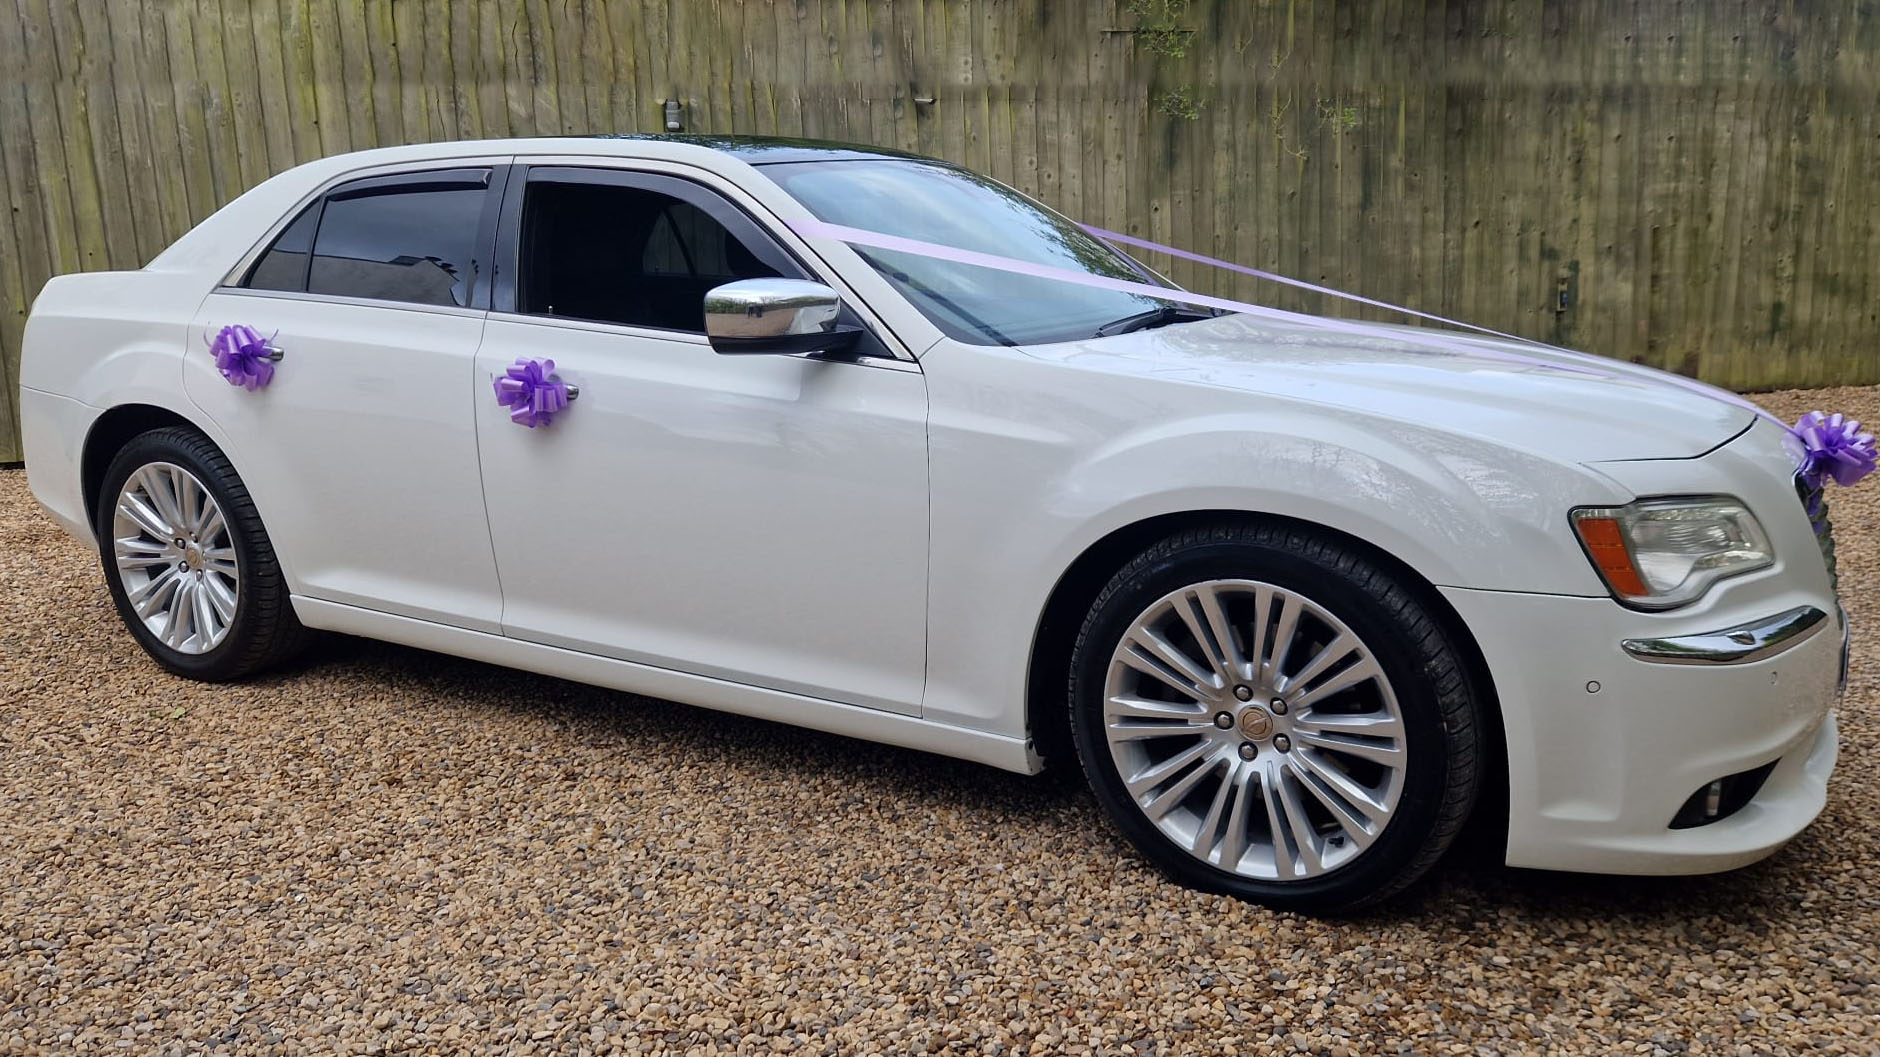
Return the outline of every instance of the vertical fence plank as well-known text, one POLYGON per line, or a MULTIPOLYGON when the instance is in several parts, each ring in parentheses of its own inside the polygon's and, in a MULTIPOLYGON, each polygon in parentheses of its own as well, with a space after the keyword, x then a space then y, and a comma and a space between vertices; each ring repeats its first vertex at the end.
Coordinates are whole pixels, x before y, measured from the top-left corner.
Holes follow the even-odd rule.
POLYGON ((295 129, 296 119, 291 110, 292 93, 284 59, 290 54, 292 35, 278 0, 255 0, 249 7, 249 38, 246 44, 252 65, 255 114, 265 146, 265 176, 293 167, 299 160, 295 129))
POLYGON ((47 9, 42 0, 23 0, 19 10, 23 21, 23 82, 25 123, 21 135, 9 138, 8 144, 31 142, 42 215, 53 268, 64 271, 84 268, 79 245, 81 236, 71 185, 74 168, 67 156, 67 145, 59 132, 57 92, 61 77, 47 9))
MULTIPOLYGON (((6 352, 17 348, 29 305, 26 272, 28 248, 19 229, 25 224, 38 225, 38 218, 26 216, 21 197, 16 194, 11 164, 0 164, 0 387, 0 456, 0 463, 10 463, 23 458, 18 430, 18 380, 17 360, 6 352)), ((10 87, 0 83, 0 142, 11 143, 19 128, 11 118, 10 87)), ((0 62, 14 69, 22 57, 4 24, 0 24, 0 62)))
POLYGON ((353 121, 362 115, 369 117, 371 110, 365 93, 371 88, 367 80, 348 81, 341 56, 338 0, 301 0, 308 28, 307 66, 305 73, 311 80, 315 122, 319 129, 319 153, 327 155, 370 146, 369 138, 354 142, 353 121))
POLYGON ((80 56, 73 81, 65 90, 78 98, 84 126, 81 133, 88 162, 95 174, 94 192, 104 243, 101 266, 131 269, 142 264, 125 156, 127 144, 135 138, 121 128, 118 102, 111 79, 112 47, 103 4, 93 0, 82 0, 67 7, 69 19, 61 36, 80 56))
POLYGON ((395 120, 386 123, 394 130, 389 133, 381 129, 378 146, 424 142, 435 139, 424 95, 426 40, 423 5, 405 0, 373 3, 378 20, 364 42, 376 83, 389 80, 384 90, 395 114, 395 120))
POLYGON ((92 104, 85 91, 85 53, 76 19, 76 6, 70 3, 56 3, 41 11, 50 14, 49 33, 44 42, 53 48, 56 77, 46 95, 55 134, 60 137, 75 230, 78 267, 88 270, 109 268, 113 231, 107 225, 92 127, 92 104))
POLYGON ((17 79, 0 80, 0 142, 7 145, 0 153, 0 245, 0 383, 7 387, 0 399, 0 461, 12 462, 22 457, 17 427, 18 343, 37 283, 55 267, 46 235, 47 224, 37 170, 25 80, 37 74, 26 48, 23 20, 11 17, 0 7, 0 64, 23 75, 17 79))
POLYGON ((501 0, 475 0, 472 31, 474 51, 467 64, 473 75, 474 92, 477 100, 478 136, 505 137, 512 134, 503 57, 508 28, 502 16, 501 0))
MULTIPOLYGON (((142 81, 137 75, 141 29, 136 19, 121 12, 114 18, 109 8, 100 3, 94 10, 95 27, 88 27, 88 38, 102 32, 106 65, 95 74, 96 91, 113 95, 116 127, 105 134, 117 136, 125 197, 123 207, 134 244, 126 250, 139 264, 149 261, 167 241, 157 189, 156 166, 161 162, 152 147, 142 81)), ((0 351, 10 347, 0 340, 0 351)))

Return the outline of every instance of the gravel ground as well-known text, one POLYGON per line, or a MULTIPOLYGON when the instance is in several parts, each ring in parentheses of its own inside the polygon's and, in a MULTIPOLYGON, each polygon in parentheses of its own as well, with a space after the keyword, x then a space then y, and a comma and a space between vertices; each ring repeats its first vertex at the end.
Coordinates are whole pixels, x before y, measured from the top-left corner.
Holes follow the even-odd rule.
MULTIPOLYGON (((1410 901, 1358 922, 1316 922, 1188 891, 1161 880, 1114 837, 1080 787, 647 700, 386 645, 332 638, 294 670, 228 688, 196 685, 160 673, 117 625, 93 558, 38 512, 18 471, 0 475, 0 1052, 756 1052, 777 1051, 1491 1053, 1541 1049, 1606 1053, 1865 1053, 1880 1050, 1880 866, 1872 822, 1880 813, 1880 665, 1876 665, 1879 483, 1835 496, 1846 598, 1857 624, 1853 685, 1842 710, 1843 755, 1825 816, 1773 860, 1727 876, 1680 880, 1589 878, 1453 862, 1410 901)), ((1767 396, 1786 417, 1819 405, 1880 422, 1880 388, 1767 396)))

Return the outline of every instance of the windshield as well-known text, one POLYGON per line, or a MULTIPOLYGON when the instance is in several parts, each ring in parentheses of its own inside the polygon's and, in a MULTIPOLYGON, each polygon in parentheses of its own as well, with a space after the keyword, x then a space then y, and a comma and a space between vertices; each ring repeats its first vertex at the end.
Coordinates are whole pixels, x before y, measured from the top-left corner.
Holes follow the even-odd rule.
MULTIPOLYGON (((995 181, 943 164, 917 160, 873 159, 769 164, 762 170, 819 219, 832 223, 1106 277, 1160 284, 1160 280, 1072 222, 995 181)), ((1093 337, 1104 326, 1172 305, 1160 298, 1090 287, 906 253, 857 246, 856 250, 950 338, 973 344, 1035 344, 1093 337)))

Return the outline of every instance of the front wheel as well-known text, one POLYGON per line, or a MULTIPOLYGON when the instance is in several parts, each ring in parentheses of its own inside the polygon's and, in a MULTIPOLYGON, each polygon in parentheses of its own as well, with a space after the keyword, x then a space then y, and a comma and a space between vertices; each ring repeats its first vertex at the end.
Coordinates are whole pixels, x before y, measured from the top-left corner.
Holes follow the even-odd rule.
POLYGON ((1433 866, 1466 822, 1481 776, 1476 702, 1462 657, 1420 596, 1396 575, 1353 547, 1287 525, 1226 523, 1164 539, 1121 569, 1099 595, 1074 647, 1070 688, 1072 731, 1082 765, 1096 797, 1127 839, 1179 882, 1280 908, 1319 913, 1350 912, 1399 892, 1433 866))
POLYGON ((209 681, 232 680, 288 657, 301 648, 309 635, 294 615, 286 585, 269 540, 246 489, 224 455, 204 437, 186 428, 170 427, 138 435, 120 450, 106 469, 99 493, 95 528, 109 590, 122 620, 147 652, 165 668, 177 674, 209 681))

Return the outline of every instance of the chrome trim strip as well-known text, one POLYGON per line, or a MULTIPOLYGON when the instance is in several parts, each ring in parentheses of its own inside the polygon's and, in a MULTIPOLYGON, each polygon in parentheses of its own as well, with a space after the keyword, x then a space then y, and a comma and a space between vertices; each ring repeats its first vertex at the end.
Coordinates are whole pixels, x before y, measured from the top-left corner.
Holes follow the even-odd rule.
POLYGON ((1849 682, 1851 662, 1851 627, 1844 606, 1837 605, 1837 612, 1842 630, 1837 687, 1837 699, 1845 696, 1849 682))
POLYGON ((491 321, 532 325, 549 329, 582 331, 638 338, 669 341, 709 348, 709 341, 705 333, 546 315, 496 311, 489 311, 488 316, 491 321))
MULTIPOLYGON (((644 339, 668 341, 710 349, 709 339, 702 333, 552 316, 494 311, 486 313, 490 321, 534 326, 557 330, 574 330, 644 339)), ((821 357, 815 353, 784 354, 787 358, 812 359, 825 363, 896 370, 909 373, 922 373, 918 360, 875 356, 849 358, 821 357)))
POLYGON ((1723 665, 1744 664, 1764 659, 1797 645, 1820 630, 1829 615, 1818 607, 1806 604, 1770 617, 1715 631, 1673 637, 1624 639, 1620 644, 1626 653, 1637 659, 1654 663, 1723 665))
POLYGON ((276 299, 434 314, 474 317, 483 317, 490 314, 485 310, 466 306, 434 304, 294 291, 282 291, 223 286, 213 289, 212 294, 259 298, 276 299))

